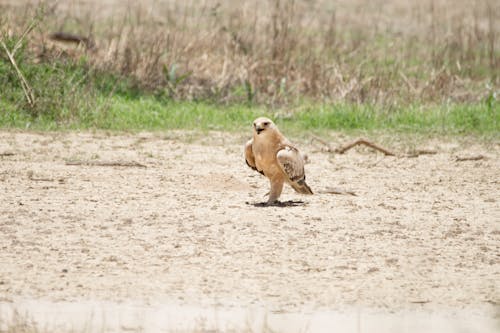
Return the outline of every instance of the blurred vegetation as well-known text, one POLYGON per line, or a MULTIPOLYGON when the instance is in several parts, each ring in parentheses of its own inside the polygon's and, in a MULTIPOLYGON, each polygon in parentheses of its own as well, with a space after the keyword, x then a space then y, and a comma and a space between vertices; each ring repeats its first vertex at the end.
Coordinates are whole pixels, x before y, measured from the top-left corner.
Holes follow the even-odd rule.
POLYGON ((437 5, 430 1, 409 5, 399 0, 393 0, 376 9, 365 0, 333 5, 326 1, 309 2, 303 1, 283 2, 272 0, 257 6, 246 0, 239 6, 207 1, 202 6, 192 2, 181 6, 176 2, 143 2, 121 6, 121 10, 96 10, 87 4, 67 6, 49 0, 36 7, 25 4, 0 4, 0 37, 6 48, 0 48, 0 127, 142 129, 185 128, 237 130, 259 115, 266 114, 286 126, 312 130, 335 129, 377 129, 445 133, 499 133, 500 53, 498 49, 500 5, 490 1, 477 1, 471 8, 467 1, 444 2, 437 5), (13 59, 33 93, 34 103, 30 102, 19 74, 6 51, 14 51, 13 59))

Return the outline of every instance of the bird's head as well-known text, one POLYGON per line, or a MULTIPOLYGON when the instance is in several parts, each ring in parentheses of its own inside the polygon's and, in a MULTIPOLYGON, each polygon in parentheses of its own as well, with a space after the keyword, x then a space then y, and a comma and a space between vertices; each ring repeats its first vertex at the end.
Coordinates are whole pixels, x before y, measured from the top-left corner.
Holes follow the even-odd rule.
POLYGON ((271 132, 271 131, 276 129, 276 125, 273 122, 273 121, 268 118, 264 117, 258 117, 253 123, 254 133, 257 135, 262 135, 262 133, 271 132))

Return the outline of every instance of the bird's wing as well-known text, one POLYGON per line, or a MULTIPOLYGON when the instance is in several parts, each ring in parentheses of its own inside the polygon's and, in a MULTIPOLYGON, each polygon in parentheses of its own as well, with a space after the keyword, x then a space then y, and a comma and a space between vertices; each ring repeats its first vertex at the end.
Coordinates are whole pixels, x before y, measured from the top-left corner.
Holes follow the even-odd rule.
POLYGON ((304 177, 304 161, 302 157, 296 148, 289 146, 285 146, 284 148, 278 151, 277 156, 278 163, 281 168, 291 181, 296 181, 304 177))
POLYGON ((305 162, 303 158, 301 153, 296 148, 292 146, 287 145, 277 152, 277 160, 280 167, 287 176, 289 178, 290 184, 297 192, 307 194, 312 194, 312 191, 309 187, 305 182, 305 177, 304 166, 305 162))
POLYGON ((251 168, 261 173, 263 172, 261 171, 259 171, 256 166, 255 159, 253 152, 252 146, 253 142, 253 139, 250 139, 245 145, 245 160, 247 165, 251 168))

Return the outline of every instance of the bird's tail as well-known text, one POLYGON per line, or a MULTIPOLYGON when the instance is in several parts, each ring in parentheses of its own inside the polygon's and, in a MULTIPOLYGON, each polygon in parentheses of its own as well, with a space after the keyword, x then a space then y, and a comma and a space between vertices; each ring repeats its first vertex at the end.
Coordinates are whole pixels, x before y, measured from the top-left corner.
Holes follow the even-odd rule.
POLYGON ((292 188, 297 192, 303 194, 307 194, 312 195, 313 193, 311 189, 307 184, 305 181, 305 179, 301 179, 300 181, 294 182, 291 183, 292 188))

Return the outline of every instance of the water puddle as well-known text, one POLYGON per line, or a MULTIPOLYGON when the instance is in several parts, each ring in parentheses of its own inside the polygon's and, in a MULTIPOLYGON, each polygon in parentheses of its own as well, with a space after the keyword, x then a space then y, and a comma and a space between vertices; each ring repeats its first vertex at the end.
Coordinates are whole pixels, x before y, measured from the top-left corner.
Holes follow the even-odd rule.
POLYGON ((295 333, 321 333, 326 332, 347 333, 376 332, 393 333, 408 332, 444 333, 451 332, 464 333, 471 332, 496 333, 500 332, 500 322, 498 318, 498 308, 491 307, 487 310, 469 309, 461 309, 441 311, 415 310, 409 311, 383 312, 382 310, 353 308, 340 311, 326 311, 279 313, 269 311, 263 308, 221 307, 208 307, 168 304, 148 306, 131 303, 93 302, 56 302, 24 299, 11 302, 0 302, 0 332, 4 332, 18 324, 29 323, 36 327, 36 332, 60 332, 69 331, 77 333, 84 332, 187 332, 191 333, 208 332, 295 333))

